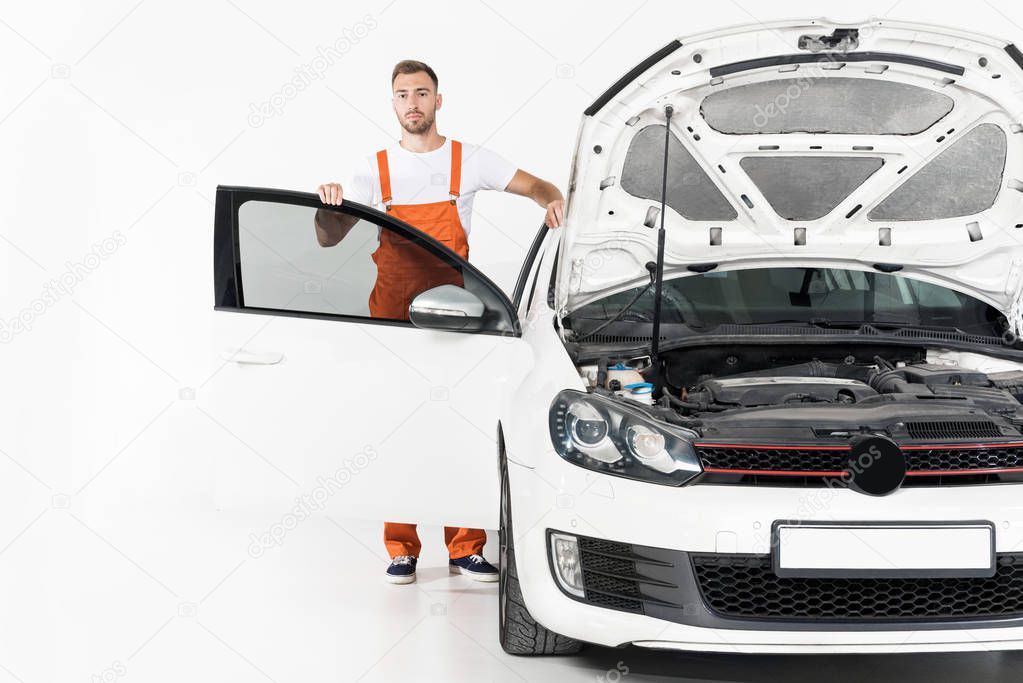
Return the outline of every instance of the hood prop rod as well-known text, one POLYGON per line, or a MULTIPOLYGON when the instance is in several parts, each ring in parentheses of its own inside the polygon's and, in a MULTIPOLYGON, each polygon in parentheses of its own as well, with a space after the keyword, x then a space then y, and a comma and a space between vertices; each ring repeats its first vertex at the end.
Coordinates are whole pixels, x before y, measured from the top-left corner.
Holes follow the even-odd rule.
POLYGON ((654 306, 652 326, 651 353, 651 366, 654 373, 654 394, 656 395, 661 391, 663 383, 659 366, 659 346, 664 258, 665 232, 665 211, 667 184, 668 160, 669 143, 671 134, 670 129, 670 123, 673 113, 673 106, 669 104, 665 106, 665 133, 662 178, 662 188, 660 200, 660 223, 658 231, 657 250, 654 274, 654 306))

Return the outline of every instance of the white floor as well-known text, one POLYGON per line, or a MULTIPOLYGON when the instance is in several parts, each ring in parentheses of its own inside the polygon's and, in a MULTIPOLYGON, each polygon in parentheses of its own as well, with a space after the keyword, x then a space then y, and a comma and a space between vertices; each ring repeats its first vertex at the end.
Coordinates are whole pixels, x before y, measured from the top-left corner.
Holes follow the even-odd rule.
MULTIPOLYGON (((985 680, 1019 680, 1023 655, 1001 654, 864 657, 748 657, 668 654, 592 647, 575 657, 534 659, 507 656, 497 642, 497 586, 448 575, 440 528, 422 528, 424 544, 417 584, 392 586, 381 579, 386 560, 378 523, 334 519, 323 514, 302 520, 281 536, 281 543, 260 552, 250 544, 250 534, 270 529, 273 523, 254 511, 229 514, 215 509, 187 518, 158 501, 129 510, 145 498, 125 489, 120 508, 95 516, 60 497, 0 549, 0 683, 56 681, 217 681, 462 681, 825 680, 985 680)), ((496 561, 495 532, 485 554, 496 561)))

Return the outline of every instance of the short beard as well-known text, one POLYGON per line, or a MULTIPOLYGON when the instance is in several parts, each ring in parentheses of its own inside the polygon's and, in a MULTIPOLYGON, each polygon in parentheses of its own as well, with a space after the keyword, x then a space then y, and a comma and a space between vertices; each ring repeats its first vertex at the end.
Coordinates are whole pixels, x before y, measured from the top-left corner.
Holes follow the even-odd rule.
POLYGON ((434 123, 434 117, 428 117, 424 114, 418 123, 402 118, 401 123, 402 127, 410 134, 419 135, 428 131, 434 123))

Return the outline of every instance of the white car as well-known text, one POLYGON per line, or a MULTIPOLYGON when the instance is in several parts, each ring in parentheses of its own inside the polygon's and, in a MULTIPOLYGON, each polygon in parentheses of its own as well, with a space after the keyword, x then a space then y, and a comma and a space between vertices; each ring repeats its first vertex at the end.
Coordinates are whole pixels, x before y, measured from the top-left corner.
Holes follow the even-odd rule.
POLYGON ((228 341, 227 367, 210 386, 220 409, 263 429, 278 451, 317 472, 370 443, 336 480, 336 511, 369 517, 500 529, 500 639, 505 651, 518 654, 572 653, 584 644, 736 652, 890 652, 1023 648, 1023 317, 1023 56, 1011 43, 952 29, 884 21, 850 25, 808 21, 749 26, 672 41, 617 81, 583 115, 571 174, 565 228, 539 232, 510 299, 477 269, 409 226, 365 206, 324 207, 313 194, 237 187, 219 187, 216 206, 215 271, 218 342, 228 341), (370 319, 366 302, 376 274, 371 255, 383 230, 407 246, 410 262, 457 279, 412 295, 410 321, 370 319), (335 247, 318 244, 312 226, 317 210, 339 216, 351 230, 335 247))

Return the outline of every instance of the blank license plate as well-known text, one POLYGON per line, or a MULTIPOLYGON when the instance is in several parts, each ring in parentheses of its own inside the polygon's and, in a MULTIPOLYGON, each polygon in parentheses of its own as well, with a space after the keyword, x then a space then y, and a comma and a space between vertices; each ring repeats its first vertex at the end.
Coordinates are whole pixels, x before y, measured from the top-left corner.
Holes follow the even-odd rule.
POLYGON ((772 562, 775 573, 780 577, 888 578, 971 577, 989 577, 995 574, 994 525, 990 522, 906 523, 884 522, 832 523, 786 521, 776 521, 772 528, 772 562))

